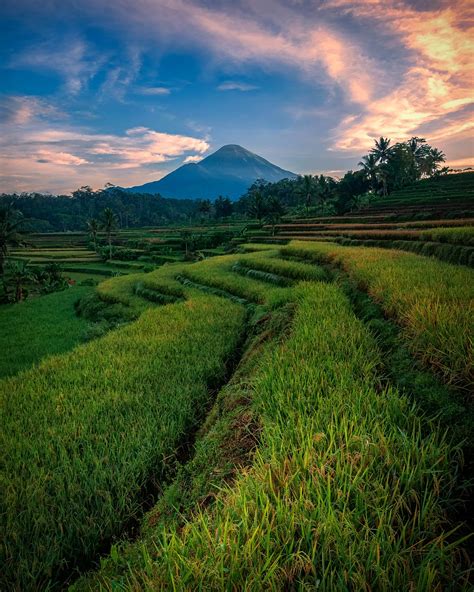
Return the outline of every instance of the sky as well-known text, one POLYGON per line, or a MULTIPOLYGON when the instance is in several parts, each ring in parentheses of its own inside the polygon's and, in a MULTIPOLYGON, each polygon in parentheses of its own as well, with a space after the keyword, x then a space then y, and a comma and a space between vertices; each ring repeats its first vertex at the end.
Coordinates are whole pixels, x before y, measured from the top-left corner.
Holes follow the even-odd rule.
POLYGON ((98 189, 108 182, 127 187, 159 179, 185 162, 196 162, 225 144, 239 144, 284 168, 299 173, 340 175, 353 168, 381 134, 398 142, 417 134, 445 152, 449 166, 460 168, 474 165, 473 116, 474 74, 474 3, 470 0, 152 0, 3 0, 0 14, 0 192, 25 191, 68 193, 86 184, 98 189))

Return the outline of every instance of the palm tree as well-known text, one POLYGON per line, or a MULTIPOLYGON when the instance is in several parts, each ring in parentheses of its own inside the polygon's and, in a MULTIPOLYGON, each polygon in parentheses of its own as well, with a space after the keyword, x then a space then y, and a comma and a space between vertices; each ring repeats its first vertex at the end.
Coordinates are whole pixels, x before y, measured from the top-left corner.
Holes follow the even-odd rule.
POLYGON ((304 175, 302 178, 302 186, 301 191, 304 196, 305 200, 305 207, 307 211, 308 211, 312 204, 312 199, 314 188, 314 180, 312 175, 304 175))
POLYGON ((410 170, 411 180, 413 181, 417 180, 420 176, 423 162, 429 152, 429 147, 426 143, 426 139, 415 136, 406 142, 411 159, 410 170))
POLYGON ((87 221, 88 235, 92 238, 94 247, 94 251, 98 250, 97 249, 97 235, 99 231, 100 227, 99 223, 96 219, 92 218, 87 221))
POLYGON ((0 209, 0 275, 3 275, 4 271, 4 264, 8 254, 9 247, 21 244, 21 237, 18 231, 19 226, 22 224, 23 220, 22 214, 20 212, 13 210, 12 203, 4 209, 0 209))
POLYGON ((445 162, 446 158, 445 154, 440 150, 436 148, 431 148, 428 153, 427 160, 429 164, 429 176, 433 176, 437 174, 440 164, 445 162))
POLYGON ((209 199, 205 199, 207 200, 200 200, 198 203, 198 211, 204 216, 209 217, 212 207, 212 205, 209 199))
POLYGON ((261 221, 267 212, 267 202, 264 195, 261 191, 257 189, 251 195, 251 199, 247 207, 247 213, 258 220, 261 221))
POLYGON ((192 239, 192 236, 190 231, 185 229, 180 232, 180 236, 181 240, 184 245, 185 249, 185 254, 187 258, 188 255, 188 246, 192 239))
POLYGON ((372 153, 368 154, 370 155, 363 156, 361 161, 357 165, 362 167, 366 177, 370 182, 371 189, 374 191, 376 190, 377 182, 377 171, 378 169, 377 164, 377 160, 376 156, 372 153))
POLYGON ((28 262, 24 261, 9 261, 9 275, 14 287, 15 297, 14 296, 15 302, 20 302, 24 300, 25 296, 24 287, 25 283, 33 278, 33 274, 28 262))
POLYGON ((282 217, 285 213, 285 208, 283 204, 279 198, 274 196, 268 197, 267 206, 267 214, 265 218, 266 223, 272 226, 272 236, 275 236, 276 225, 280 222, 282 217))
POLYGON ((117 217, 111 208, 104 208, 102 215, 102 229, 106 232, 109 249, 109 259, 111 260, 113 255, 112 246, 112 235, 113 231, 117 228, 117 217))
POLYGON ((323 208, 327 203, 331 197, 335 188, 335 182, 331 177, 327 177, 321 174, 317 180, 317 191, 319 199, 319 205, 323 208))
POLYGON ((388 182, 389 172, 388 168, 384 162, 383 164, 379 165, 377 169, 377 178, 380 183, 381 183, 382 187, 382 195, 387 197, 388 193, 388 182))
POLYGON ((391 155, 392 149, 390 146, 391 139, 380 137, 379 140, 375 140, 375 146, 370 152, 375 156, 377 161, 380 161, 381 164, 386 163, 389 159, 391 155))

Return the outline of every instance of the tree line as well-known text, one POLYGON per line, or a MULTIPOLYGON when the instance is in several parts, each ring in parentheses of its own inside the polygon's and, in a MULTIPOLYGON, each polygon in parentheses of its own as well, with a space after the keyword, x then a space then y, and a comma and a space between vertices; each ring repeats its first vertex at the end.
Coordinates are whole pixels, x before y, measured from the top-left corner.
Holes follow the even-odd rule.
POLYGON ((392 144, 389 138, 380 137, 367 155, 362 157, 358 170, 348 172, 338 180, 326 175, 303 175, 294 180, 286 179, 273 183, 257 180, 236 203, 225 196, 217 196, 215 200, 181 200, 146 194, 134 194, 109 184, 99 191, 85 185, 69 195, 52 196, 37 193, 11 194, 0 194, 0 210, 4 210, 13 203, 15 209, 22 213, 24 221, 22 227, 23 231, 52 232, 90 230, 90 221, 99 219, 105 210, 112 210, 116 217, 116 225, 121 228, 132 228, 176 224, 202 223, 211 219, 225 220, 231 217, 248 218, 275 224, 283 214, 290 212, 302 216, 310 214, 319 215, 341 214, 358 208, 377 196, 383 196, 423 178, 437 176, 449 171, 443 164, 446 158, 441 151, 430 146, 424 138, 414 137, 407 141, 392 144))

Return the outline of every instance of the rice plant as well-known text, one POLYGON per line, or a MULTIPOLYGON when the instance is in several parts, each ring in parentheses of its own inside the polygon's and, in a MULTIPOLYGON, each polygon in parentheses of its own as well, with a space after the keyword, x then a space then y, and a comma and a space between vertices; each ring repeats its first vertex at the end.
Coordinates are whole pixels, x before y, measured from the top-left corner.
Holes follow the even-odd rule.
POLYGON ((242 471, 233 484, 221 488, 212 508, 197 508, 194 516, 182 525, 172 522, 149 528, 144 539, 137 542, 124 558, 117 548, 100 573, 90 579, 80 581, 73 591, 102 590, 342 590, 467 590, 465 566, 459 547, 463 543, 449 532, 445 512, 454 490, 458 451, 419 410, 394 388, 381 388, 378 374, 381 358, 376 345, 361 322, 354 317, 347 299, 335 285, 310 283, 295 288, 297 308, 291 334, 279 347, 266 352, 252 386, 254 407, 263 428, 252 468, 242 471))
POLYGON ((140 508, 140 490, 152 479, 158 488, 173 467, 179 448, 186 440, 209 401, 209 386, 214 387, 224 375, 225 363, 235 348, 243 329, 245 312, 242 307, 220 298, 200 295, 185 302, 146 310, 137 321, 61 356, 53 357, 19 377, 0 381, 2 467, 0 478, 3 493, 0 529, 1 533, 2 589, 34 590, 46 588, 49 582, 64 575, 99 550, 102 543, 120 531, 124 525, 140 508))
POLYGON ((474 357, 472 337, 474 333, 474 271, 405 252, 372 248, 344 247, 329 243, 313 243, 296 241, 281 249, 283 255, 301 257, 318 262, 324 261, 338 265, 379 303, 388 315, 396 319, 402 326, 411 351, 425 363, 441 374, 448 383, 472 390, 473 382, 474 357))

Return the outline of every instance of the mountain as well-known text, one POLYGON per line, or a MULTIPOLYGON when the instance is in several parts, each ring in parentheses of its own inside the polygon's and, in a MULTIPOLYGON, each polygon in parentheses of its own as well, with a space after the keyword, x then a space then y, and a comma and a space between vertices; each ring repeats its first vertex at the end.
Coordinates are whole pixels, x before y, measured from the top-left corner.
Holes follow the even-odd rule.
POLYGON ((261 178, 271 182, 279 181, 284 178, 295 179, 297 175, 275 165, 258 155, 253 153, 238 145, 229 144, 224 146, 198 163, 186 164, 165 176, 160 180, 129 188, 129 192, 159 194, 164 197, 176 198, 213 199, 220 195, 236 199, 242 195, 254 181, 261 178))

